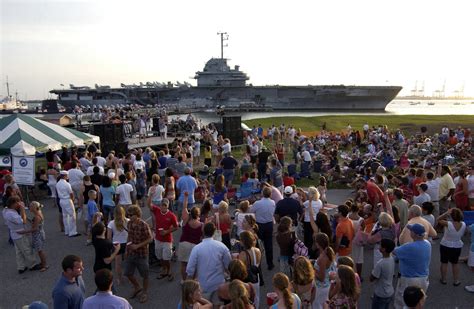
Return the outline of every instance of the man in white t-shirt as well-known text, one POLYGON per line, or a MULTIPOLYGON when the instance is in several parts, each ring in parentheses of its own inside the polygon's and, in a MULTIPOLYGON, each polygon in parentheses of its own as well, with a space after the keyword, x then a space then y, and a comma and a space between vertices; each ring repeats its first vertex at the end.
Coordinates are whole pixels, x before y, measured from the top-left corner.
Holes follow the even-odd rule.
POLYGON ((106 163, 106 159, 105 158, 101 156, 101 152, 102 151, 98 150, 96 151, 97 165, 98 166, 104 168, 106 163))
POLYGON ((76 161, 72 161, 71 164, 71 169, 68 171, 69 175, 69 184, 71 185, 74 195, 76 201, 78 201, 83 181, 85 174, 79 169, 76 161))
POLYGON ((435 178, 435 174, 433 172, 429 172, 426 174, 427 178, 426 184, 428 188, 426 192, 430 197, 434 207, 433 215, 434 215, 436 219, 439 215, 439 194, 440 178, 438 177, 435 178))
POLYGON ((195 138, 195 141, 193 147, 193 153, 194 163, 198 165, 200 164, 200 155, 201 149, 200 151, 201 146, 201 142, 200 142, 199 138, 195 138))
POLYGON ((116 192, 118 202, 119 203, 117 204, 122 206, 126 209, 133 204, 132 197, 133 188, 131 184, 126 183, 126 176, 124 175, 120 175, 119 178, 121 184, 117 187, 116 192))
POLYGON ((223 140, 225 141, 223 142, 225 142, 223 146, 222 147, 222 153, 223 155, 228 154, 232 153, 231 152, 231 144, 229 139, 227 138, 223 140))
POLYGON ((99 168, 99 173, 100 175, 104 175, 104 168, 98 165, 98 161, 97 157, 94 157, 92 160, 92 165, 87 168, 86 175, 88 175, 90 176, 94 174, 93 170, 95 166, 98 166, 99 168))

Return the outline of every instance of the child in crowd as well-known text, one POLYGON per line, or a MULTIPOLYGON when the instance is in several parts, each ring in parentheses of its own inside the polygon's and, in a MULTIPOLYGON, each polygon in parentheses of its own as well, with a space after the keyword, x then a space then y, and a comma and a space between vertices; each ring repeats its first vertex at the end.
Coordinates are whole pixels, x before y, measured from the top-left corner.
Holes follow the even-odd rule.
POLYGON ((370 282, 375 282, 374 294, 372 300, 372 308, 388 309, 392 300, 394 292, 393 279, 395 264, 394 259, 391 254, 395 247, 394 241, 387 239, 381 239, 380 249, 379 249, 383 256, 382 260, 379 260, 372 271, 370 278, 370 282))
POLYGON ((327 199, 326 195, 327 191, 327 182, 325 177, 323 176, 322 175, 319 179, 319 184, 317 188, 320 193, 320 198, 323 203, 323 205, 327 204, 327 199))
POLYGON ((211 146, 209 145, 207 145, 204 150, 204 164, 209 167, 212 166, 212 155, 211 146))
POLYGON ((91 231, 92 227, 95 223, 94 220, 95 216, 99 211, 96 200, 97 198, 97 193, 95 190, 91 190, 87 193, 89 198, 87 204, 88 223, 87 232, 87 243, 85 244, 89 245, 92 243, 91 236, 91 231))

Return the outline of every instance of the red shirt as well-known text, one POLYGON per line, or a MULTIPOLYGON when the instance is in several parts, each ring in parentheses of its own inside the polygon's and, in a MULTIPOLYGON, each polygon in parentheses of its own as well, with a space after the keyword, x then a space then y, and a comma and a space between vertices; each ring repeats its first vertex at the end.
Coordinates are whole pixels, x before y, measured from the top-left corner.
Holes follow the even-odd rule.
POLYGON ((155 234, 155 239, 162 242, 173 242, 172 233, 170 233, 164 236, 162 236, 160 232, 162 230, 160 229, 167 230, 174 226, 174 228, 178 226, 177 218, 172 212, 168 210, 165 214, 162 214, 160 207, 152 206, 152 211, 155 217, 155 225, 156 229, 155 234))
POLYGON ((382 191, 375 183, 371 181, 367 181, 367 191, 368 199, 370 204, 375 207, 378 203, 382 203, 385 207, 384 196, 384 195, 382 191))
POLYGON ((288 176, 283 178, 283 183, 285 187, 288 186, 294 185, 295 183, 295 181, 293 177, 288 176))
POLYGON ((418 186, 419 184, 423 183, 423 178, 417 177, 413 180, 412 185, 412 189, 411 187, 414 196, 418 196, 419 195, 418 186))

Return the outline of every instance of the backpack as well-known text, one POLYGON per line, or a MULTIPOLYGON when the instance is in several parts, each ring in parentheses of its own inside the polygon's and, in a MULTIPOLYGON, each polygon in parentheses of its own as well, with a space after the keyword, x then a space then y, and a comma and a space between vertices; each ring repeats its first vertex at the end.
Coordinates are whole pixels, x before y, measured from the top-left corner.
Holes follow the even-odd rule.
POLYGON ((253 283, 253 284, 258 282, 259 274, 259 268, 253 264, 252 260, 249 253, 246 251, 244 252, 246 253, 249 263, 248 261, 247 271, 248 275, 245 281, 246 282, 253 283))
POLYGON ((299 239, 298 238, 295 233, 293 233, 294 245, 293 244, 294 254, 292 258, 293 262, 297 257, 301 256, 308 257, 308 254, 309 250, 308 249, 303 242, 299 239))

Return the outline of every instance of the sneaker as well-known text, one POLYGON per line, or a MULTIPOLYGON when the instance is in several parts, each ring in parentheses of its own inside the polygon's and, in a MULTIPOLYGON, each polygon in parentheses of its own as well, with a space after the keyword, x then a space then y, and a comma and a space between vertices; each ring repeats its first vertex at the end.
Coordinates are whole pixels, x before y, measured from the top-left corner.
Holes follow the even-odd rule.
POLYGON ((34 271, 39 270, 41 269, 41 265, 39 264, 38 264, 34 265, 34 266, 30 268, 30 271, 34 271))
POLYGON ((77 233, 68 237, 77 237, 82 235, 79 233, 77 233))
POLYGON ((23 268, 25 269, 18 270, 19 275, 20 274, 23 274, 27 269, 27 267, 23 268))
POLYGON ((465 290, 469 292, 474 293, 474 285, 469 285, 471 286, 465 286, 465 290))
POLYGON ((92 245, 92 241, 88 239, 86 242, 86 246, 88 246, 92 245))

